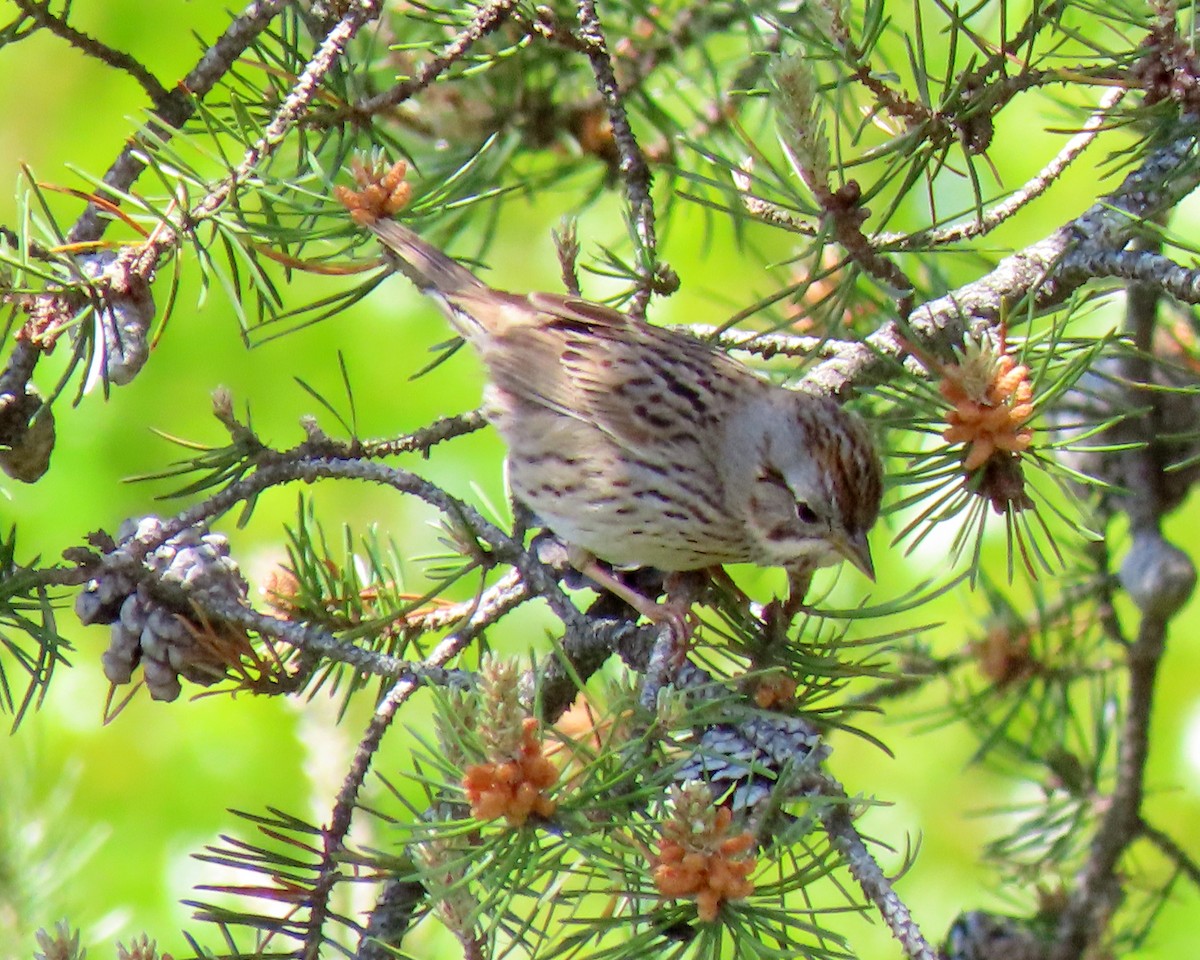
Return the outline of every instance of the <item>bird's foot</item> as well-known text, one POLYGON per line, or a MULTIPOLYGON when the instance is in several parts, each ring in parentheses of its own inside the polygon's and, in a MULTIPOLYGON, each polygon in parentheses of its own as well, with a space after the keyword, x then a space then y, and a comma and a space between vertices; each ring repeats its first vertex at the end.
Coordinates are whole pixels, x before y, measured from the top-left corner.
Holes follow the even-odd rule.
POLYGON ((665 586, 666 599, 661 603, 641 593, 621 580, 619 576, 588 553, 569 547, 568 552, 571 565, 599 587, 615 595, 652 623, 669 626, 674 653, 672 659, 678 666, 686 657, 688 646, 698 621, 691 609, 698 593, 694 579, 685 574, 673 573, 668 576, 665 586))

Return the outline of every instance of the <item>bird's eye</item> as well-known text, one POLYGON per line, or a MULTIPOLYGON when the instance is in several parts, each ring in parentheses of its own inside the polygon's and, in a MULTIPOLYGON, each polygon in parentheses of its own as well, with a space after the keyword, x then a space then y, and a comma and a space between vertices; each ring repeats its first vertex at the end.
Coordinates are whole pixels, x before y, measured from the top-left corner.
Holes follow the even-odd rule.
POLYGON ((818 515, 808 504, 802 501, 797 501, 795 505, 796 513, 799 520, 806 524, 814 524, 818 522, 818 515))

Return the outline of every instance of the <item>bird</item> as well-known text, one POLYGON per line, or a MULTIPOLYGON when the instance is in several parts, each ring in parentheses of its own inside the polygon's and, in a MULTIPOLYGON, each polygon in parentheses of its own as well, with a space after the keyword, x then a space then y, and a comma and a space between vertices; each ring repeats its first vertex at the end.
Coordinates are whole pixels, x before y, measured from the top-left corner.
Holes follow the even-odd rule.
POLYGON ((594 563, 596 559, 619 569, 650 566, 671 574, 745 562, 805 573, 846 560, 872 580, 875 573, 867 535, 880 513, 883 469, 876 444, 863 420, 828 397, 777 385, 706 342, 574 295, 539 292, 524 294, 495 289, 398 220, 363 218, 384 249, 386 262, 436 302, 457 334, 478 353, 487 374, 483 413, 505 441, 511 494, 567 545, 572 564, 655 620, 656 609, 594 563))

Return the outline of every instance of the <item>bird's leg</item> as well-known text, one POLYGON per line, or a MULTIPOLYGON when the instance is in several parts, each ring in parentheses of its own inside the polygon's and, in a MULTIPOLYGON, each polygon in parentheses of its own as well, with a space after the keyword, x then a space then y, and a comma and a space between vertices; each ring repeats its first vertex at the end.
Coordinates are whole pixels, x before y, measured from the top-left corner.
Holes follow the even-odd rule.
POLYGON ((764 610, 764 634, 768 645, 785 642, 788 628, 802 608, 813 578, 814 568, 806 565, 787 568, 789 594, 783 599, 778 598, 770 602, 764 610))
POLYGON ((690 590, 684 597, 672 598, 671 582, 678 574, 670 574, 667 583, 667 602, 660 603, 640 593, 625 583, 611 571, 602 566, 598 560, 589 553, 573 546, 568 546, 568 559, 572 566, 599 586, 620 598, 638 613, 655 624, 669 624, 676 643, 685 647, 692 634, 692 627, 689 621, 690 607, 695 595, 690 590))

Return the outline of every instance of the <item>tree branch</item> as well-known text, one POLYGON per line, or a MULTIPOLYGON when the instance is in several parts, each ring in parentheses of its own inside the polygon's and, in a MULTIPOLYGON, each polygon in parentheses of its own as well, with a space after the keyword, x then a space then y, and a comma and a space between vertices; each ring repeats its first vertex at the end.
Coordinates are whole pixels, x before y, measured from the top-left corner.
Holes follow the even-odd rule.
POLYGON ((419 68, 415 76, 401 82, 384 92, 354 104, 342 114, 335 114, 334 119, 366 118, 395 107, 430 85, 449 68, 461 60, 476 42, 496 30, 509 18, 519 0, 492 0, 480 7, 468 26, 443 48, 442 52, 419 68))
POLYGON ((829 801, 819 806, 819 817, 832 843, 842 856, 849 870, 869 900, 873 903, 894 937, 901 945, 909 960, 938 960, 938 954, 925 938, 905 903, 899 898, 855 827, 850 811, 850 800, 841 785, 831 778, 821 776, 813 779, 820 795, 829 801))
MULTIPOLYGON (((308 960, 316 960, 326 939, 325 922, 328 917, 330 896, 340 877, 340 864, 346 836, 349 832, 358 796, 375 755, 398 710, 418 688, 418 683, 407 678, 398 681, 378 706, 359 744, 346 776, 336 798, 328 826, 323 830, 323 852, 316 880, 312 886, 309 912, 304 926, 305 932, 302 956, 308 960)), ((430 668, 441 667, 467 647, 490 620, 481 608, 461 630, 443 639, 425 660, 423 666, 430 668)))
POLYGON ((139 61, 128 53, 116 49, 70 26, 64 16, 58 17, 50 13, 50 0, 15 0, 17 6, 36 22, 84 53, 128 74, 138 82, 156 109, 165 108, 168 92, 158 79, 139 61))
POLYGON ((1126 176, 1121 185, 1078 217, 1064 224, 1048 237, 1002 260, 989 274, 952 292, 915 308, 904 331, 894 322, 886 324, 859 344, 851 345, 817 366, 804 378, 808 385, 819 392, 845 397, 853 385, 876 380, 907 351, 909 337, 926 349, 943 350, 960 342, 968 329, 991 325, 1016 304, 1030 301, 1038 311, 1061 303, 1089 278, 1076 274, 1056 275, 1056 267, 1069 252, 1083 243, 1094 248, 1120 249, 1137 231, 1141 222, 1169 208, 1193 191, 1200 181, 1196 160, 1196 141, 1190 118, 1182 117, 1167 144, 1150 153, 1140 167, 1126 176))
POLYGON ((615 76, 606 41, 593 0, 579 0, 578 11, 580 34, 595 76, 598 90, 607 110, 620 160, 619 169, 630 207, 639 256, 639 268, 643 278, 631 302, 630 313, 642 317, 653 292, 670 292, 679 282, 658 259, 654 206, 650 191, 652 177, 645 157, 634 134, 625 109, 623 96, 615 76))

